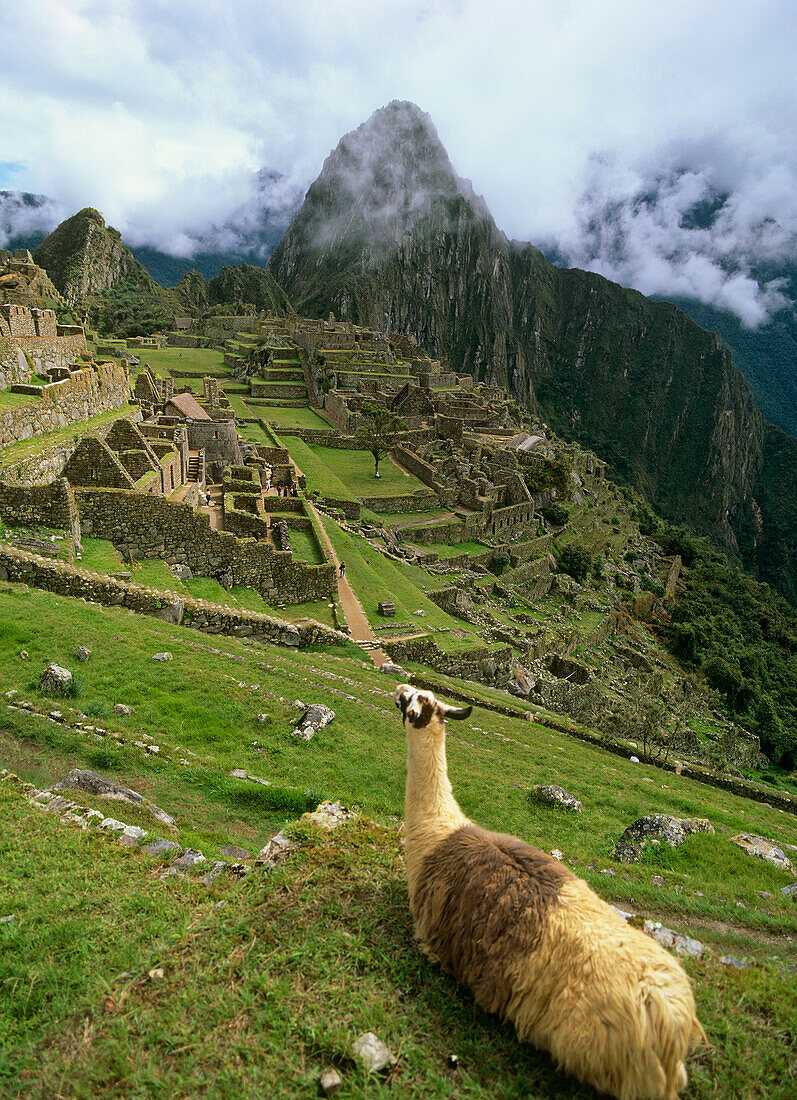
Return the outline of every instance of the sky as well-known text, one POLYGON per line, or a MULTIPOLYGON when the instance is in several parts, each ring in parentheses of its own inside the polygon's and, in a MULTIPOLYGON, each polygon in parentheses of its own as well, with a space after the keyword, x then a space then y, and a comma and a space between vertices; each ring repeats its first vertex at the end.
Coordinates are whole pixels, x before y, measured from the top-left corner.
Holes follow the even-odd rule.
POLYGON ((694 297, 732 310, 754 327, 788 304, 776 268, 794 255, 797 238, 797 3, 790 0, 353 0, 29 0, 4 7, 4 58, 0 73, 0 188, 41 193, 55 200, 47 217, 66 216, 86 205, 96 206, 132 245, 150 244, 187 257, 231 218, 245 233, 264 202, 258 169, 277 170, 285 177, 267 201, 290 204, 306 189, 341 136, 392 99, 410 99, 430 114, 457 173, 472 180, 502 230, 648 293, 694 297), (692 214, 710 207, 716 216, 709 228, 692 214))

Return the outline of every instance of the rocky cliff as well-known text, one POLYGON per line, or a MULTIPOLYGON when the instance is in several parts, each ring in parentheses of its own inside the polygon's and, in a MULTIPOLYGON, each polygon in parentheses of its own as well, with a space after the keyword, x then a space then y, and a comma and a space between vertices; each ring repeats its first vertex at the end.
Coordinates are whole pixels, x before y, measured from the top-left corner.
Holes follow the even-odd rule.
POLYGON ((331 154, 267 266, 299 312, 321 315, 331 310, 343 318, 411 336, 434 354, 448 356, 455 368, 505 385, 529 407, 537 407, 561 434, 591 446, 611 464, 615 475, 639 488, 662 512, 708 535, 791 598, 797 594, 794 528, 784 512, 784 495, 774 488, 795 475, 797 442, 779 432, 776 445, 746 383, 717 336, 699 327, 671 304, 658 303, 591 273, 555 268, 533 246, 508 241, 496 227, 483 201, 455 174, 429 118, 412 104, 392 103, 346 137, 331 154))
POLYGON ((229 307, 229 313, 244 313, 244 306, 254 306, 256 311, 269 310, 282 315, 291 307, 288 299, 271 274, 263 268, 248 264, 224 267, 218 275, 206 281, 200 272, 193 270, 184 275, 175 289, 180 301, 192 315, 198 315, 216 306, 229 307))
POLYGON ((51 279, 65 299, 72 305, 83 304, 91 293, 98 293, 125 284, 156 294, 160 289, 151 277, 123 243, 117 230, 107 226, 101 214, 94 209, 85 208, 62 223, 42 241, 35 253, 35 262, 46 269, 51 279))

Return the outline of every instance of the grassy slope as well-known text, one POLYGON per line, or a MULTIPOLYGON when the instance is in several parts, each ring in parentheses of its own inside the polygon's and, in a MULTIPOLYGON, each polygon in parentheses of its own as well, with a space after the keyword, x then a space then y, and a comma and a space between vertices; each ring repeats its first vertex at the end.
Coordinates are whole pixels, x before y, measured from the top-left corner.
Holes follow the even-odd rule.
POLYGON ((415 477, 405 473, 387 458, 380 463, 380 479, 374 478, 374 461, 370 452, 363 450, 344 450, 311 443, 308 447, 318 459, 359 498, 399 496, 417 491, 427 491, 427 487, 415 477))
MULTIPOLYGON (((6 984, 2 1069, 26 1096, 264 1095, 312 1096, 320 1064, 336 1062, 345 1074, 345 1096, 588 1097, 553 1071, 545 1057, 516 1044, 509 1030, 473 1010, 469 999, 419 955, 412 942, 400 850, 393 829, 367 825, 331 839, 312 839, 286 871, 237 884, 223 877, 208 891, 192 881, 152 879, 150 861, 2 799, 3 839, 14 860, 1 860, 4 903, 17 917, 0 931, 8 943, 14 981, 6 984), (375 1029, 401 1056, 392 1082, 367 1081, 347 1062, 346 1049, 357 1033, 375 1029), (444 1061, 453 1050, 464 1066, 453 1078, 444 1061), (146 973, 160 965, 166 976, 150 980, 146 973)), ((179 818, 181 840, 214 855, 226 840, 254 849, 286 819, 223 773, 240 765, 298 791, 307 786, 353 803, 384 823, 401 812, 404 746, 388 683, 365 663, 327 654, 296 654, 199 634, 14 586, 0 595, 0 688, 18 687, 34 702, 38 694, 27 687, 47 657, 72 666, 71 647, 79 640, 93 648, 76 705, 121 699, 136 706, 133 716, 102 720, 105 727, 157 736, 164 758, 179 744, 203 755, 188 767, 113 746, 17 712, 1 711, 0 760, 40 785, 76 764, 90 765, 132 784, 179 818), (271 691, 332 704, 337 720, 308 746, 287 737, 295 709, 266 695, 271 691), (166 647, 175 653, 172 664, 156 665, 150 654, 166 647)), ((775 810, 649 768, 635 766, 546 729, 479 710, 449 740, 450 772, 464 809, 488 826, 510 829, 545 848, 560 847, 601 894, 641 909, 726 950, 756 959, 761 966, 742 972, 724 970, 713 958, 688 965, 713 1048, 702 1052, 692 1066, 692 1096, 791 1096, 797 999, 778 962, 794 951, 795 909, 777 890, 789 877, 745 856, 728 840, 739 828, 781 838, 794 823, 775 810), (602 874, 612 842, 633 817, 656 810, 710 817, 718 835, 694 837, 680 849, 621 870, 617 878, 602 874), (573 818, 530 801, 526 789, 533 782, 558 781, 584 800, 584 814, 573 818)), ((112 807, 115 816, 133 820, 126 807, 112 807)))
POLYGON ((441 648, 456 651, 475 647, 484 648, 485 644, 476 627, 446 613, 427 597, 424 590, 447 586, 447 578, 433 578, 418 567, 390 560, 371 548, 365 540, 354 537, 344 530, 332 519, 325 519, 324 524, 339 559, 346 562, 346 575, 372 626, 384 626, 386 620, 378 614, 377 606, 380 601, 386 600, 394 602, 396 607, 396 621, 416 623, 421 631, 430 627, 468 630, 470 637, 461 639, 453 637, 449 634, 433 634, 434 639, 441 648), (414 616, 417 610, 424 611, 423 616, 414 616))

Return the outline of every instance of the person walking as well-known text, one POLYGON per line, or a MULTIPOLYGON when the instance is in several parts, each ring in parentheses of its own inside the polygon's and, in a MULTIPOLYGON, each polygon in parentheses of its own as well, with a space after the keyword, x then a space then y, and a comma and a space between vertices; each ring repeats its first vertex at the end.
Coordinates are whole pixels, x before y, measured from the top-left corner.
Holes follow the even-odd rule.
POLYGON ((339 567, 339 573, 341 578, 345 577, 345 571, 346 567, 345 565, 345 561, 341 561, 339 567))

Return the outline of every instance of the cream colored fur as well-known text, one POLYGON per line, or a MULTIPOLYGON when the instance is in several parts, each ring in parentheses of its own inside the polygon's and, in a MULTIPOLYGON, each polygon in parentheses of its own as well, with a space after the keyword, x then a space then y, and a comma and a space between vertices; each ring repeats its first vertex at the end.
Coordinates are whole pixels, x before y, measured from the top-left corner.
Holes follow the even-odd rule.
MULTIPOLYGON (((508 1013, 520 1038, 550 1052, 560 1066, 583 1081, 622 1100, 674 1100, 688 1081, 683 1059, 704 1038, 688 978, 679 963, 652 939, 630 926, 577 877, 563 887, 545 925, 542 941, 529 957, 517 959, 512 978, 514 992, 508 1013)), ((448 776, 445 749, 445 707, 430 694, 401 684, 395 698, 412 699, 404 719, 408 749, 405 815, 405 843, 410 899, 414 897, 425 858, 451 832, 470 822, 457 805, 448 776), (413 723, 430 699, 434 704, 433 717, 419 729, 413 723)))

